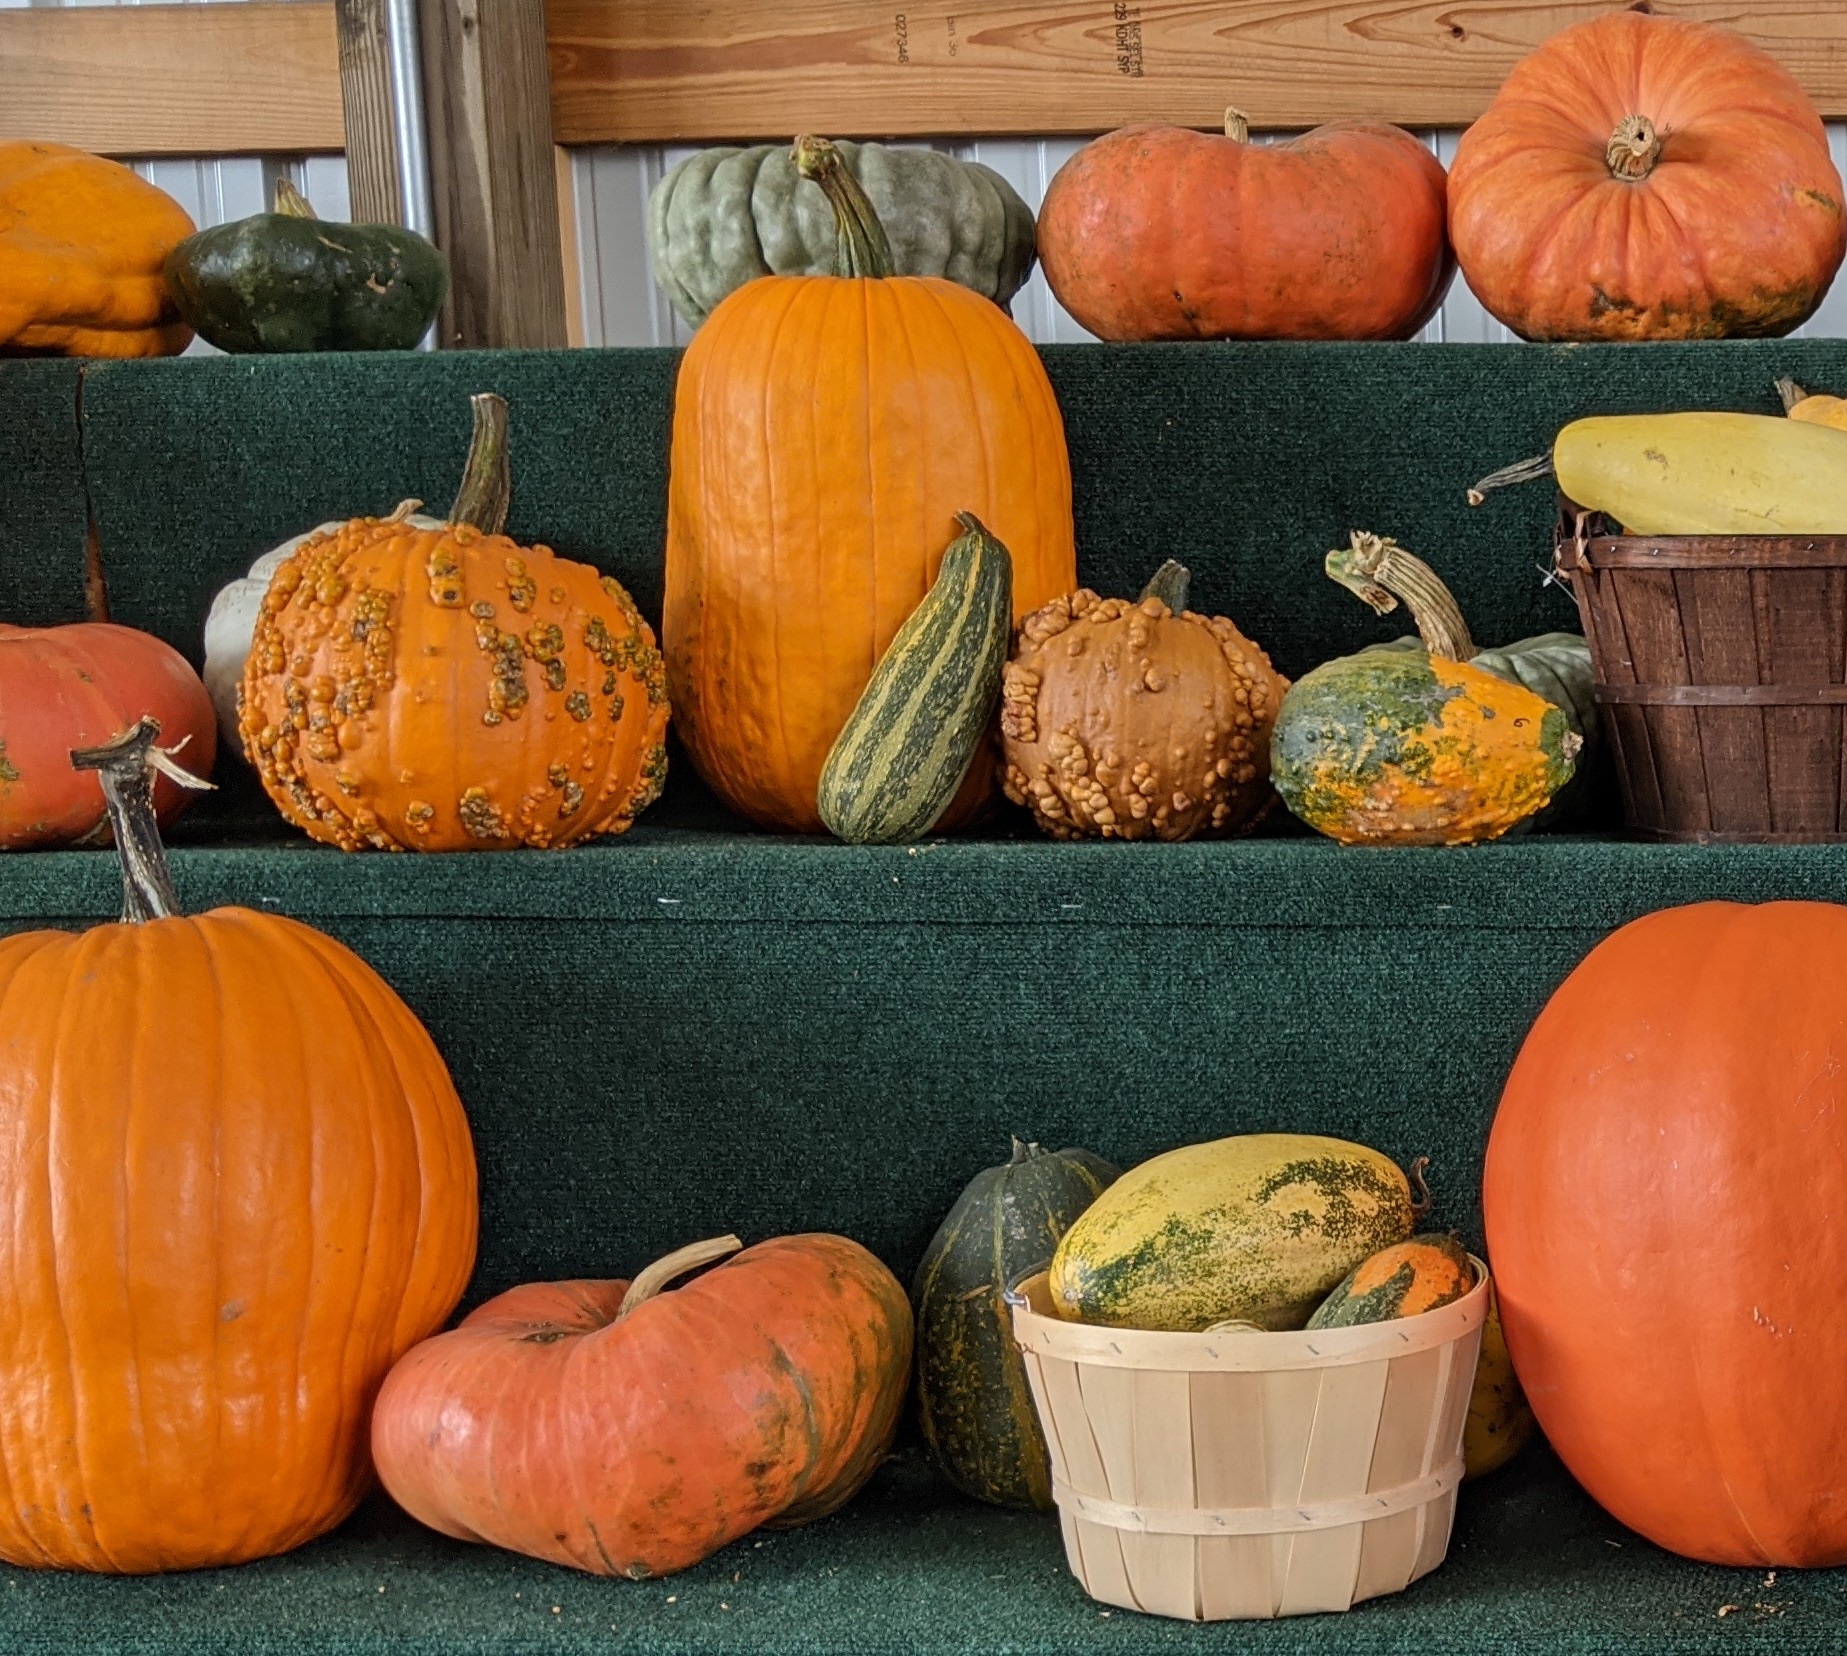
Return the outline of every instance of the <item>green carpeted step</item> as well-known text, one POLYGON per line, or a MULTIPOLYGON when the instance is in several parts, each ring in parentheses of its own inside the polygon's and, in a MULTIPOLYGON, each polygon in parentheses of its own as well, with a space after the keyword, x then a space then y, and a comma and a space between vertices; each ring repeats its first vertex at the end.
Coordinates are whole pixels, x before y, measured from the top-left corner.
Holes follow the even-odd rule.
POLYGON ((622 1650, 660 1656, 988 1656, 1241 1651, 1320 1656, 1510 1656, 1517 1652, 1655 1656, 1740 1650, 1810 1652, 1847 1649, 1847 1571, 1768 1573, 1701 1566, 1663 1553, 1602 1514, 1541 1448, 1464 1491, 1447 1562, 1402 1594, 1361 1605, 1345 1615, 1199 1627, 1096 1605, 1066 1571, 1056 1520, 980 1507, 953 1493, 909 1456, 901 1456, 843 1513, 804 1530, 751 1535, 687 1573, 653 1582, 604 1581, 424 1531, 379 1495, 339 1532, 290 1556, 237 1569, 144 1580, 45 1575, 0 1567, 0 1650, 20 1656, 495 1656, 622 1650))
POLYGON ((5 471, 0 486, 0 623, 40 626, 83 616, 86 527, 86 505, 79 420, 81 366, 73 360, 0 361, 0 462, 5 471))

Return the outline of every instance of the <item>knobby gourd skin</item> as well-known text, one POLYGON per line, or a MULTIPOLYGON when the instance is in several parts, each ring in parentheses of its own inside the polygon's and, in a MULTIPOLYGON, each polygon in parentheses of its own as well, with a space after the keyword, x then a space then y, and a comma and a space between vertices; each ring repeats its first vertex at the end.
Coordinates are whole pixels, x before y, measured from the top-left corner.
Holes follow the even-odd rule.
POLYGON ((1406 1175, 1388 1158, 1366 1146, 1310 1135, 1264 1134, 1234 1137, 1186 1147, 1155 1157, 1121 1175, 1067 1231, 1054 1256, 1048 1286, 1057 1315, 1071 1320, 1140 1329, 1196 1331, 1225 1320, 1244 1320, 1269 1329, 1300 1328, 1327 1294, 1364 1258, 1412 1234, 1415 1212, 1406 1175))
POLYGON ((874 1256, 844 1236, 798 1235, 763 1242, 698 1278, 622 1313, 631 1284, 620 1281, 537 1282, 507 1291, 410 1353, 386 1379, 373 1415, 373 1449, 385 1488, 419 1521, 458 1539, 483 1541, 595 1574, 645 1579, 684 1569, 759 1526, 808 1523, 844 1506, 883 1460, 897 1428, 912 1361, 912 1317, 902 1286, 874 1256))
POLYGON ((121 164, 59 143, 23 141, 0 144, 0 354, 55 354, 117 358, 169 355, 183 351, 192 337, 166 289, 161 266, 171 249, 194 230, 193 222, 177 202, 121 164))
POLYGON ((1161 598, 1104 599, 1084 588, 1027 616, 1002 681, 1001 739, 1004 787, 1010 800, 1029 807, 1041 829, 1056 838, 1186 839, 1202 833, 1228 834, 1250 830, 1275 800, 1268 781, 1271 728, 1288 681, 1274 671, 1267 656, 1227 619, 1174 610, 1161 598))
POLYGON ((1109 340, 1248 339, 1399 339, 1411 337, 1435 313, 1455 271, 1446 240, 1445 170, 1424 145, 1403 130, 1375 121, 1335 121, 1284 144, 1251 146, 1242 117, 1230 111, 1224 136, 1168 126, 1130 125, 1080 148, 1053 179, 1040 212, 1039 249, 1047 280, 1062 303, 1089 330, 1109 340))
MULTIPOLYGON (((815 790, 828 754, 897 629, 928 592, 961 511, 971 512, 1012 552, 1014 619, 1076 586, 1070 475, 1060 412, 1038 354, 1006 314, 968 289, 933 277, 768 277, 733 292, 696 333, 681 363, 674 406, 662 636, 677 727, 698 772, 730 808, 769 828, 821 832, 815 790)), ((977 814, 992 793, 992 759, 984 749, 938 828, 953 829, 977 814)))
POLYGON ((1488 110, 1461 137, 1449 179, 1450 233, 1469 285, 1489 311, 1528 340, 1623 340, 1781 335, 1810 317, 1827 292, 1847 246, 1842 187, 1819 116, 1795 79, 1767 54, 1728 28, 1626 10, 1608 12, 1555 34, 1514 68, 1488 110))
POLYGON ((918 1267, 911 1295, 917 1318, 917 1383, 920 1425, 932 1462, 951 1483, 968 1495, 994 1504, 1048 1512, 1052 1506, 1050 1463, 1004 1295, 1023 1276, 1048 1265, 1063 1233, 1120 1174, 1111 1164, 1083 1149, 1050 1152, 1015 1139, 1012 1160, 976 1174, 935 1232, 918 1267))
MULTIPOLYGON (((707 148, 677 164, 655 187, 649 200, 648 237, 655 276, 680 316, 697 328, 730 292, 761 275, 834 275, 836 231, 832 210, 798 173, 788 144, 707 148)), ((1033 213, 1009 183, 991 168, 932 151, 841 140, 834 147, 864 190, 887 233, 896 274, 943 277, 1005 306, 1031 273, 1036 252, 1033 213)))

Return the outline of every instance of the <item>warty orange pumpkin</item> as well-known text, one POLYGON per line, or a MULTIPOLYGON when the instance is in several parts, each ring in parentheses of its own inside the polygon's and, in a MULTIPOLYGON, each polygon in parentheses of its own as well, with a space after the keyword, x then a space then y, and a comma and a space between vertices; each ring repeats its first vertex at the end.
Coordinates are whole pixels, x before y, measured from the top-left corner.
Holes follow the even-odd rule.
POLYGON ((1378 121, 1335 121, 1286 143, 1252 146, 1245 117, 1229 109, 1223 136, 1174 126, 1135 125, 1110 133, 1079 150, 1051 180, 1038 223, 1039 254, 1052 291, 1079 322, 1106 340, 1251 339, 1403 339, 1417 332, 1439 306, 1455 270, 1445 234, 1445 171, 1432 153, 1408 132, 1378 121))
POLYGON ((668 708, 664 674, 654 635, 619 582, 540 546, 523 546, 502 534, 510 490, 505 402, 486 392, 474 398, 476 426, 463 486, 445 521, 416 518, 410 500, 387 518, 358 518, 306 539, 268 578, 243 670, 238 716, 246 753, 282 814, 314 838, 347 849, 459 850, 564 845, 626 830, 665 785, 668 708))
POLYGON ((1467 283, 1488 310, 1526 339, 1616 340, 1781 335, 1808 318, 1824 297, 1847 248, 1841 185, 1818 114, 1793 77, 1767 54, 1728 28, 1630 10, 1608 13, 1560 31, 1514 68, 1488 110, 1462 135, 1449 177, 1450 231, 1467 283))
POLYGON ((846 1237, 814 1234, 776 1238, 739 1253, 737 1237, 716 1238, 669 1254, 633 1280, 533 1283, 506 1292, 407 1355, 387 1378, 373 1416, 373 1448, 385 1487, 416 1519, 452 1537, 495 1544, 595 1574, 644 1579, 686 1568, 755 1527, 807 1523, 843 1506, 874 1471, 892 1442, 907 1384, 913 1343, 912 1314, 902 1286, 874 1256, 846 1237), (670 1293, 660 1292, 675 1277, 735 1253, 737 1257, 670 1293))
POLYGON ((142 1574, 236 1563, 293 1548, 339 1523, 372 1485, 366 1414, 394 1358, 444 1322, 470 1276, 476 1243, 476 1178, 468 1124, 441 1057, 413 1014, 356 954, 285 916, 235 907, 180 915, 150 806, 157 726, 144 720, 115 744, 75 756, 101 773, 124 870, 124 920, 77 934, 45 930, 0 939, 0 1425, 0 1557, 16 1565, 142 1574))
MULTIPOLYGON (((926 596, 961 512, 973 513, 1012 552, 1015 619, 1076 585, 1069 468, 1058 406, 1036 351, 1001 309, 963 286, 933 277, 892 277, 886 237, 864 194, 825 140, 800 140, 797 164, 826 194, 839 221, 840 276, 759 278, 727 296, 695 335, 679 369, 672 438, 663 638, 676 722, 696 769, 730 807, 768 827, 821 832, 816 791, 827 756, 898 628, 926 596)), ((984 750, 938 828, 965 823, 992 793, 993 762, 984 750)))

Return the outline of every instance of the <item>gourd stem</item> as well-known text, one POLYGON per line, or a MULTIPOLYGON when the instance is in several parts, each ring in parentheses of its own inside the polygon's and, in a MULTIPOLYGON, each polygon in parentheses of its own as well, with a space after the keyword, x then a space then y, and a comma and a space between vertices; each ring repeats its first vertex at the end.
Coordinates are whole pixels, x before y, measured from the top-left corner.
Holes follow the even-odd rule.
POLYGON ((1412 1203, 1412 1210, 1415 1217, 1420 1220, 1428 1214, 1433 1204, 1425 1173, 1430 1164, 1430 1157, 1418 1156, 1410 1165, 1409 1178, 1416 1191, 1412 1203))
POLYGON ((1477 653, 1465 620, 1447 587, 1426 562, 1399 546, 1393 539, 1353 530, 1349 547, 1328 552, 1323 566, 1329 578, 1348 589, 1379 614, 1390 613, 1401 599, 1411 612, 1421 638, 1431 656, 1459 662, 1470 660, 1477 653))
POLYGON ((727 1235, 687 1245, 652 1263, 633 1279, 616 1314, 617 1322, 655 1296, 673 1279, 697 1268, 736 1253, 744 1245, 736 1235, 727 1235))
POLYGON ((1045 1153, 1036 1142, 1023 1141, 1016 1135, 1012 1135, 1012 1152, 1009 1165, 1020 1165, 1045 1153))
POLYGON ((1177 616, 1185 612, 1190 594, 1190 572, 1187 567, 1176 560, 1170 559, 1165 561, 1145 585, 1138 598, 1138 603, 1153 598, 1165 603, 1170 612, 1177 616))
POLYGON ((1228 106, 1225 111, 1223 121, 1224 136, 1240 144, 1248 143, 1250 134, 1248 117, 1234 106, 1228 106))
POLYGON ((836 146, 825 138, 804 135, 795 141, 792 153, 799 175, 819 185, 834 211, 836 230, 836 276, 884 278, 894 275, 895 264, 888 236, 868 195, 846 165, 836 146))
POLYGON ((1554 461, 1550 454, 1543 454, 1509 465, 1477 481, 1466 493, 1469 506, 1480 506, 1488 493, 1507 487, 1525 484, 1555 475, 1554 461))
POLYGON ((1806 391, 1790 377, 1777 378, 1775 384, 1786 415, 1808 397, 1806 391))
POLYGON ((1606 161, 1612 176, 1629 182, 1638 182, 1649 176, 1661 155, 1663 141, 1652 121, 1646 116, 1632 115, 1624 118, 1614 130, 1606 148, 1606 161))
POLYGON ((504 530, 510 503, 510 471, 508 453, 508 415, 505 400, 493 392, 472 395, 474 427, 461 485, 446 519, 452 524, 467 524, 493 536, 504 530))
POLYGON ((314 208, 303 193, 286 176, 277 180, 274 211, 279 215, 308 219, 315 218, 314 208))
POLYGON ((173 917, 179 912, 179 902, 160 835, 154 805, 154 783, 157 772, 198 790, 212 787, 174 764, 169 753, 156 746, 161 727, 155 719, 144 716, 136 725, 104 746, 70 751, 72 768, 98 772, 123 878, 122 922, 137 923, 173 917))

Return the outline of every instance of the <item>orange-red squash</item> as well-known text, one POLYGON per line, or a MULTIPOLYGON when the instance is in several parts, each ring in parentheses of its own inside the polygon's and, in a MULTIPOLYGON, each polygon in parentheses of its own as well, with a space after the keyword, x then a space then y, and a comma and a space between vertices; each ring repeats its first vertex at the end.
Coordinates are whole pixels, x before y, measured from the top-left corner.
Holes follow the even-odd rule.
POLYGON ((1580 1482, 1621 1521, 1668 1549, 1715 1563, 1764 1567, 1842 1565, 1847 1553, 1847 1326, 1837 1312, 1847 1241, 1847 907, 1813 901, 1752 906, 1710 902, 1657 912, 1621 928, 1590 953, 1542 1009, 1515 1062, 1490 1133, 1484 1188, 1486 1231, 1512 1361, 1545 1434, 1580 1482))
POLYGON ((365 963, 341 944, 287 917, 235 907, 179 916, 149 805, 146 770, 156 729, 148 722, 91 758, 102 767, 125 872, 125 920, 79 933, 41 930, 0 940, 0 1372, 0 1556, 12 1564, 140 1574, 237 1563, 297 1546, 340 1522, 372 1484, 365 1420, 375 1391, 394 1358, 445 1321, 471 1273, 476 1237, 476 1177, 467 1121, 440 1055, 412 1013, 365 963))
POLYGON ((1817 112, 1791 75, 1759 48, 1721 26, 1630 11, 1613 11, 1557 33, 1515 68, 1490 107, 1461 137, 1449 179, 1450 233, 1467 282, 1487 309, 1525 338, 1538 340, 1615 340, 1781 335, 1808 318, 1824 297, 1847 247, 1840 180, 1817 112))
MULTIPOLYGON (((731 807, 765 826, 820 833, 816 791, 829 752, 899 627, 926 596, 962 512, 972 513, 1012 552, 1014 619, 1076 586, 1069 468, 1060 413, 1037 352, 1002 310, 967 288, 935 277, 891 277, 888 244, 865 196, 825 141, 803 140, 801 165, 828 195, 838 217, 843 258, 841 276, 759 278, 726 297, 696 334, 679 369, 673 427, 662 635, 675 722, 698 772, 731 807)), ((984 749, 937 828, 965 823, 992 791, 993 763, 984 749)))
MULTIPOLYGON (((216 730, 211 703, 198 676, 175 650, 151 635, 118 624, 88 623, 49 628, 19 628, 0 623, 0 851, 67 845, 96 831, 104 818, 104 796, 95 774, 72 769, 69 752, 105 743, 146 715, 158 721, 183 768, 200 778, 209 777, 215 758, 216 730)), ((155 804, 163 824, 178 815, 191 797, 186 790, 163 776, 156 783, 155 804)))
POLYGON ((373 1449, 385 1487, 419 1521, 456 1538, 490 1543, 597 1574, 642 1579, 684 1569, 757 1526, 802 1524, 838 1509, 863 1485, 891 1445, 907 1383, 913 1342, 911 1310, 901 1285, 870 1252, 842 1236, 811 1234, 767 1240, 671 1293, 658 1293, 671 1278, 737 1250, 734 1236, 680 1250, 628 1281, 531 1283, 502 1294, 401 1360, 381 1390, 373 1421, 373 1449))
POLYGON ((1039 254, 1052 291, 1079 322, 1104 339, 1403 339, 1418 331, 1440 304, 1454 271, 1446 237, 1445 170, 1428 149, 1403 130, 1377 121, 1335 121, 1285 144, 1252 146, 1242 117, 1232 110, 1223 136, 1169 126, 1131 125, 1078 150, 1051 181, 1039 219, 1039 254))

